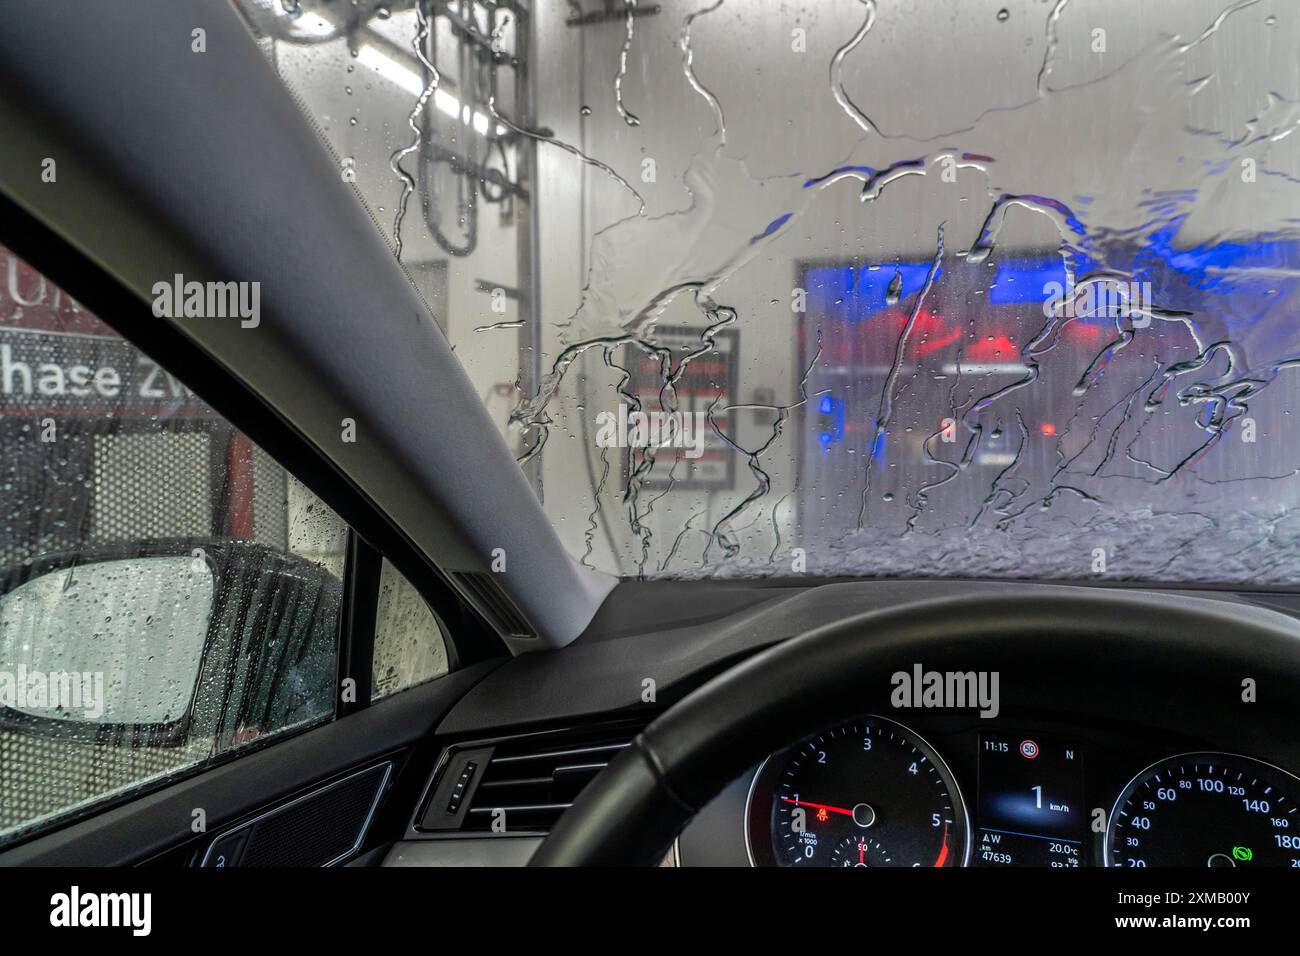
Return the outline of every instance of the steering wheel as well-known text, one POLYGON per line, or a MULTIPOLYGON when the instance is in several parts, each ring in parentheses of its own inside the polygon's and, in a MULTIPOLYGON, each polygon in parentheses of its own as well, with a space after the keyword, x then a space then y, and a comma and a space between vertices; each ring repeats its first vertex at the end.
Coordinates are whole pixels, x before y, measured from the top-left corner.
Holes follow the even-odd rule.
POLYGON ((986 596, 929 600, 861 615, 790 639, 749 658, 689 694, 657 718, 585 788, 533 856, 532 866, 653 865, 660 862, 677 834, 722 788, 774 751, 825 728, 888 706, 892 674, 922 665, 928 670, 998 672, 1002 709, 1033 707, 1107 719, 1130 713, 1175 732, 1233 734, 1240 746, 1264 749, 1291 740, 1300 692, 1300 621, 1246 602, 1112 589, 1011 585, 991 588, 986 596), (1259 689, 1259 702, 1243 702, 1242 681, 1249 677, 1259 689))

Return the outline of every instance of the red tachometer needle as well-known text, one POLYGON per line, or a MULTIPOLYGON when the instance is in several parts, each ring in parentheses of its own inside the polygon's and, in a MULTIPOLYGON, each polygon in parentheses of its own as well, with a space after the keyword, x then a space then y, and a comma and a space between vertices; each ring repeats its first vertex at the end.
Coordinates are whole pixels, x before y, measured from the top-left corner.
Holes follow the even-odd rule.
POLYGON ((948 856, 948 825, 945 821, 942 846, 938 856, 932 867, 943 867, 948 856))
POLYGON ((838 807, 781 797, 782 801, 799 806, 832 812, 843 815, 853 816, 853 810, 838 807))

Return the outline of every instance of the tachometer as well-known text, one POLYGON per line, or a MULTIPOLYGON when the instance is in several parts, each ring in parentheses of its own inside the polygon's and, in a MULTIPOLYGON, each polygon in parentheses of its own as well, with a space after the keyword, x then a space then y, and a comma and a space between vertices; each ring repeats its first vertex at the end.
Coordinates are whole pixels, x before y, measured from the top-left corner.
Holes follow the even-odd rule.
POLYGON ((916 733, 889 719, 872 716, 814 736, 764 762, 751 789, 748 826, 750 852, 755 863, 794 866, 909 866, 940 867, 966 865, 970 851, 966 809, 955 779, 939 755, 916 733))
POLYGON ((1109 866, 1130 867, 1182 866, 1196 867, 1273 866, 1300 867, 1300 817, 1296 811, 1300 779, 1276 767, 1250 758, 1222 753, 1204 752, 1172 756, 1143 770, 1124 788, 1112 811, 1106 836, 1105 859, 1109 866))

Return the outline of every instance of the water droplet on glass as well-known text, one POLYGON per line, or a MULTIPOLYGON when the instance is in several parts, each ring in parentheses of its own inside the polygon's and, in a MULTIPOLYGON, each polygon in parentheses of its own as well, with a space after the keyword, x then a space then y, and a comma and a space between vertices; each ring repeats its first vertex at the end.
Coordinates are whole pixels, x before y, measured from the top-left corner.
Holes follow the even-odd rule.
POLYGON ((901 298, 902 286, 902 276, 901 272, 896 271, 890 281, 886 291, 886 303, 891 306, 897 305, 901 298))

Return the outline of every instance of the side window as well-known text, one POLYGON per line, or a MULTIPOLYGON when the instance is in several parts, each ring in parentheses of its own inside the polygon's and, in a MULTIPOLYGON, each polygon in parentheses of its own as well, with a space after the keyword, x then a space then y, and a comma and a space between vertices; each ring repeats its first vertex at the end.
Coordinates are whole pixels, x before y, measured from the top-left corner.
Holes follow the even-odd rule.
MULTIPOLYGON (((196 767, 241 747, 333 716, 346 529, 340 518, 199 398, 20 259, 0 247, 0 843, 110 795, 196 767)), ((428 677, 439 665, 408 653, 418 614, 401 602, 401 586, 391 582, 392 686, 428 677)))
POLYGON ((448 671, 448 658, 445 639, 437 619, 414 587, 385 559, 382 563, 375 627, 371 700, 374 701, 442 675, 448 671))

